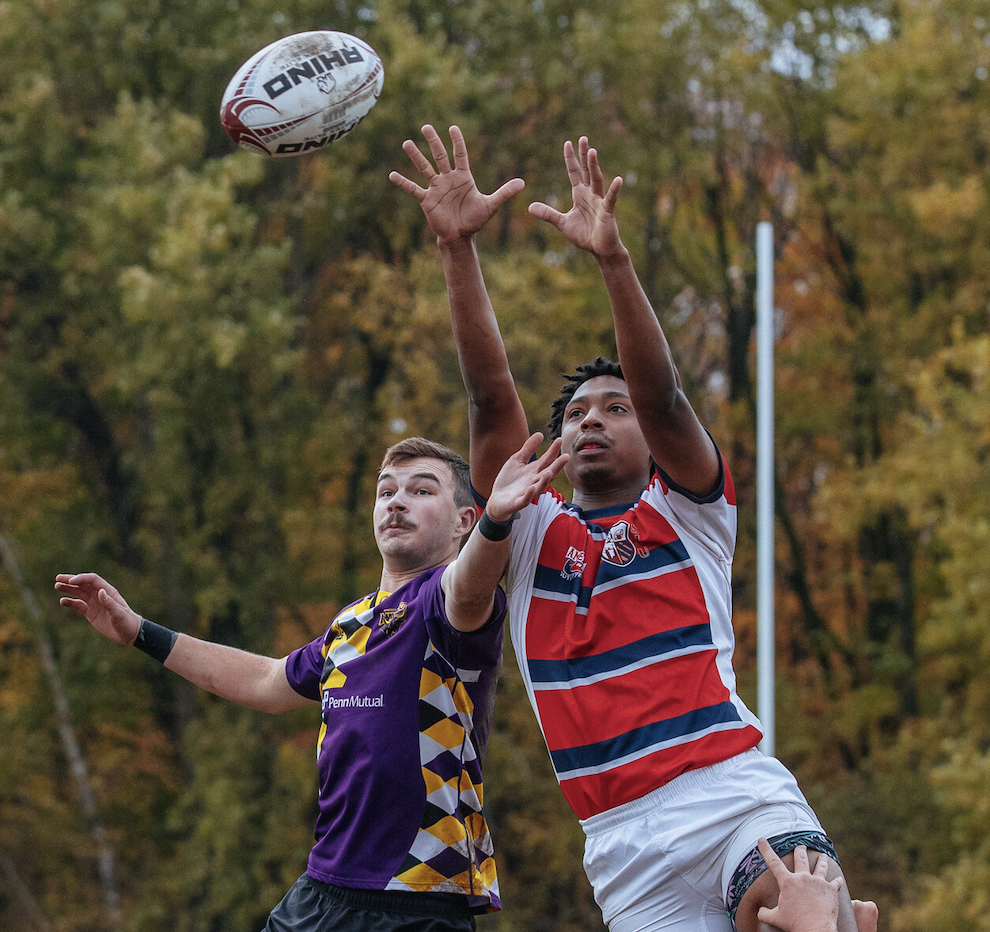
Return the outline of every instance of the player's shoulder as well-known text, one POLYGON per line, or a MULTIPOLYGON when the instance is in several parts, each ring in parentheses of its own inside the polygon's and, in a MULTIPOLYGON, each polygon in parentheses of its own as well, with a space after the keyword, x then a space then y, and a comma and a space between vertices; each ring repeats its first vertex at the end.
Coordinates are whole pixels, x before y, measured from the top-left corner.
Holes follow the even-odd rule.
POLYGON ((673 493, 697 506, 720 505, 736 506, 736 498, 734 486, 730 471, 724 458, 716 446, 719 465, 719 473, 714 487, 709 490, 689 489, 676 482, 657 465, 653 464, 650 481, 642 494, 641 498, 669 497, 673 493))

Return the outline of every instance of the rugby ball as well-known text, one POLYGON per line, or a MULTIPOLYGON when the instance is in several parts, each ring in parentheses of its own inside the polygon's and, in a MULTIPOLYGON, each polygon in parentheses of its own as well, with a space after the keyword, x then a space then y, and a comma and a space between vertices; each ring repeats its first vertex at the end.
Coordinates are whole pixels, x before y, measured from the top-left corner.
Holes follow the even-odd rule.
POLYGON ((222 99, 220 120, 229 137, 242 148, 270 156, 293 156, 319 149, 349 133, 372 109, 382 90, 384 75, 381 59, 367 43, 349 34, 332 31, 310 31, 287 36, 263 48, 243 64, 228 84, 222 99))

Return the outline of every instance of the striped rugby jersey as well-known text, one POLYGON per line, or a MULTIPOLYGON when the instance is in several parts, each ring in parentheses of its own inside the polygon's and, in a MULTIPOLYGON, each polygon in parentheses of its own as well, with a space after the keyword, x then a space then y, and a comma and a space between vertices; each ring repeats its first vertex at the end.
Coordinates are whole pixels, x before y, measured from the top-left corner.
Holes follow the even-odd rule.
POLYGON ((758 720, 737 696, 731 660, 734 642, 731 620, 731 565, 736 529, 735 494, 723 460, 723 481, 713 495, 701 501, 655 472, 650 484, 633 505, 584 512, 551 489, 524 510, 514 526, 507 586, 511 635, 523 678, 565 797, 582 820, 640 797, 687 771, 721 761, 756 746, 762 737, 758 720))

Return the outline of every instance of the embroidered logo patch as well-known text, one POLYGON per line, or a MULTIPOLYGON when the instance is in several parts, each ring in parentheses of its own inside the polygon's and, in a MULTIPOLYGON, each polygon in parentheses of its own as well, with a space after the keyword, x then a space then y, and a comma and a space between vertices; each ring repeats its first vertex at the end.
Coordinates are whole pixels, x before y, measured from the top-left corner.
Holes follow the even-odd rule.
POLYGON ((569 547, 565 556, 565 562, 560 574, 563 579, 574 579, 582 576, 585 568, 585 552, 573 547, 569 547))
POLYGON ((619 566, 629 565, 637 556, 646 557, 650 550, 641 544, 638 530, 628 522, 623 520, 612 526, 605 541, 602 553, 602 559, 606 562, 619 566))
POLYGON ((378 624, 382 629, 387 637, 391 637, 399 628, 405 619, 407 607, 406 602, 401 602, 397 608, 393 609, 385 609, 381 611, 378 624))

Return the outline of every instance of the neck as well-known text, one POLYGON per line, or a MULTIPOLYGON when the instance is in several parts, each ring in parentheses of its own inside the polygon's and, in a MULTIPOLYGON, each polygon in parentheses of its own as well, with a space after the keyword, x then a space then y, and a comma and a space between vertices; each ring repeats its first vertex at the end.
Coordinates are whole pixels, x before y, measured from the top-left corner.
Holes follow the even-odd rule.
POLYGON ((645 489, 646 483, 634 483, 621 488, 583 489, 574 488, 572 499, 573 504, 585 511, 590 511, 615 507, 621 505, 628 505, 636 501, 645 489))
POLYGON ((426 566, 411 568, 384 565, 380 582, 381 591, 392 593, 425 572, 438 566, 450 564, 456 557, 456 553, 448 559, 426 566))

